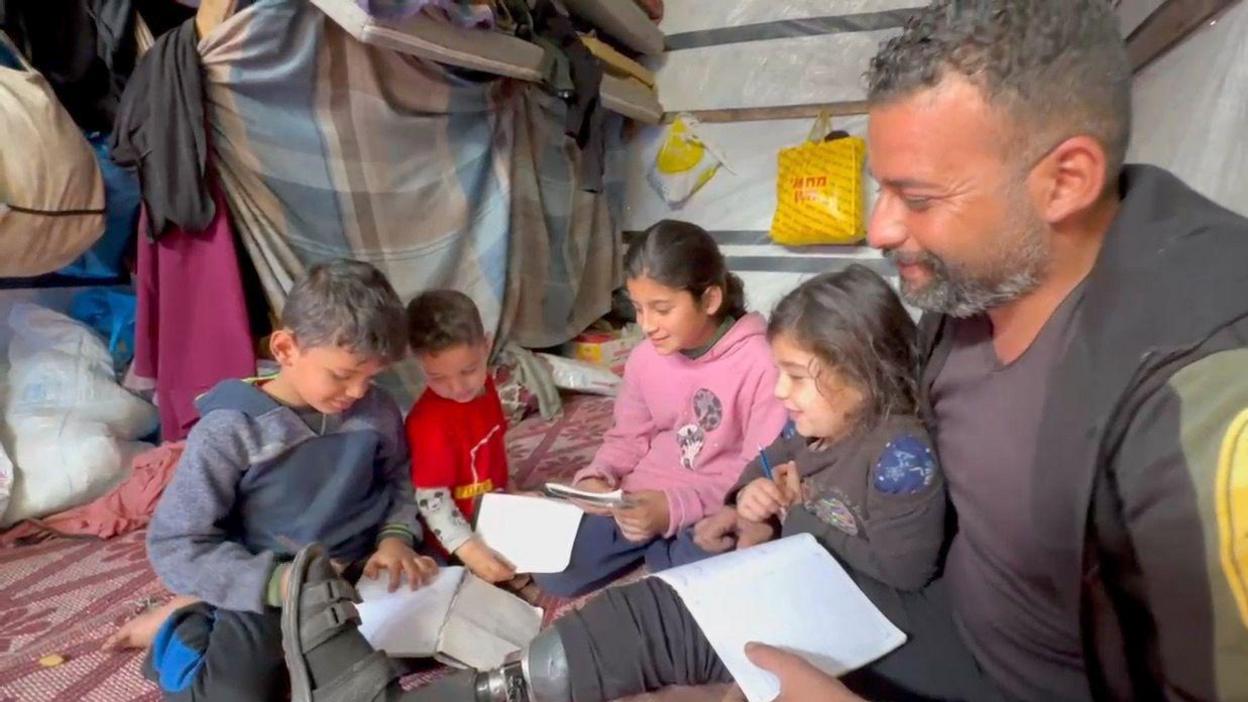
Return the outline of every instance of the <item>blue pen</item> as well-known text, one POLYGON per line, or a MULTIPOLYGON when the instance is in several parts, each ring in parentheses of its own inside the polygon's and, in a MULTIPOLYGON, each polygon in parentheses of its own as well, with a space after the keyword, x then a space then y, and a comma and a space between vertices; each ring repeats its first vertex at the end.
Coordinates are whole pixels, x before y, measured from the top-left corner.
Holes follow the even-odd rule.
POLYGON ((762 469, 765 477, 769 480, 774 480, 773 470, 765 453, 765 449, 760 444, 759 449, 759 456, 762 469))

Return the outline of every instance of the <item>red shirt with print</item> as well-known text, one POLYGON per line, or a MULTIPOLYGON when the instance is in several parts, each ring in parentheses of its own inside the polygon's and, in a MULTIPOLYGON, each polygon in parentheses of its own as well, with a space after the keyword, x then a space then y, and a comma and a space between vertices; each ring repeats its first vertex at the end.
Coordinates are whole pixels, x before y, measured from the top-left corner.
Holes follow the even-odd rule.
POLYGON ((446 399, 429 390, 425 391, 414 405, 406 420, 406 429, 411 451, 412 481, 415 488, 449 488, 456 504, 466 519, 472 520, 477 497, 488 492, 505 490, 509 481, 505 441, 506 422, 499 397, 492 379, 487 379, 483 393, 472 401, 461 403, 446 399))

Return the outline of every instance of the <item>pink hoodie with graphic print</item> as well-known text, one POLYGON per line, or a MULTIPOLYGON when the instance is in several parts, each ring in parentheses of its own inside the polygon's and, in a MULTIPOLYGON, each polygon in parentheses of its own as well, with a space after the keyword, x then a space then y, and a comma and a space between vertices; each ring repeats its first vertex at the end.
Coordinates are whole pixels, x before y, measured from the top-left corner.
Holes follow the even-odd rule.
POLYGON ((575 480, 598 476, 627 491, 658 490, 667 495, 670 517, 668 538, 720 507, 727 491, 734 485, 748 462, 757 456, 759 448, 775 441, 786 421, 786 411, 773 394, 777 373, 765 335, 765 322, 759 314, 749 314, 739 319, 709 351, 693 361, 682 354, 661 355, 646 341, 630 354, 614 410, 614 424, 590 465, 576 474, 575 480))

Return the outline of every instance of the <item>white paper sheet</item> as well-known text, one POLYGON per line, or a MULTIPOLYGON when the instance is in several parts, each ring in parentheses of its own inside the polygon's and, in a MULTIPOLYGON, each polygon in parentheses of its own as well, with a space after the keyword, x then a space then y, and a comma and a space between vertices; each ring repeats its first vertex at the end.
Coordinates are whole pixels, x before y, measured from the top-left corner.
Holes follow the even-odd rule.
POLYGON ((744 654, 745 645, 754 640, 794 652, 830 675, 838 676, 881 657, 905 642, 905 634, 888 621, 871 603, 835 559, 808 534, 801 534, 662 572, 656 575, 673 586, 750 702, 769 702, 779 694, 779 683, 773 675, 751 664, 744 654))
POLYGON ((448 567, 440 570, 435 581, 414 591, 410 590, 405 580, 396 592, 387 592, 388 576, 384 574, 380 579, 361 578, 356 587, 363 601, 357 605, 361 620, 360 631, 374 647, 396 657, 432 657, 436 651, 439 634, 445 622, 453 600, 464 576, 464 567, 448 567))
POLYGON ((583 514, 581 509, 567 502, 539 497, 491 493, 483 496, 477 513, 476 533, 490 547, 513 565, 518 573, 558 573, 566 569, 569 564, 573 545, 583 514))

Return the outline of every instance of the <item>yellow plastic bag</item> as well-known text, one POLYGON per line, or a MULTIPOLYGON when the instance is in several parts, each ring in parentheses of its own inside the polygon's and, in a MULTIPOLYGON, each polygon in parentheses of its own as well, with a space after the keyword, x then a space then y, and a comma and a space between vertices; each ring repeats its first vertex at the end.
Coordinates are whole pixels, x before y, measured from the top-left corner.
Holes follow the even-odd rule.
POLYGON ((864 216, 863 170, 865 159, 865 143, 861 138, 835 135, 827 141, 831 126, 830 116, 822 113, 817 119, 807 142, 797 146, 783 149, 778 153, 777 206, 770 232, 772 240, 779 244, 793 246, 825 244, 853 244, 865 237, 864 216))

